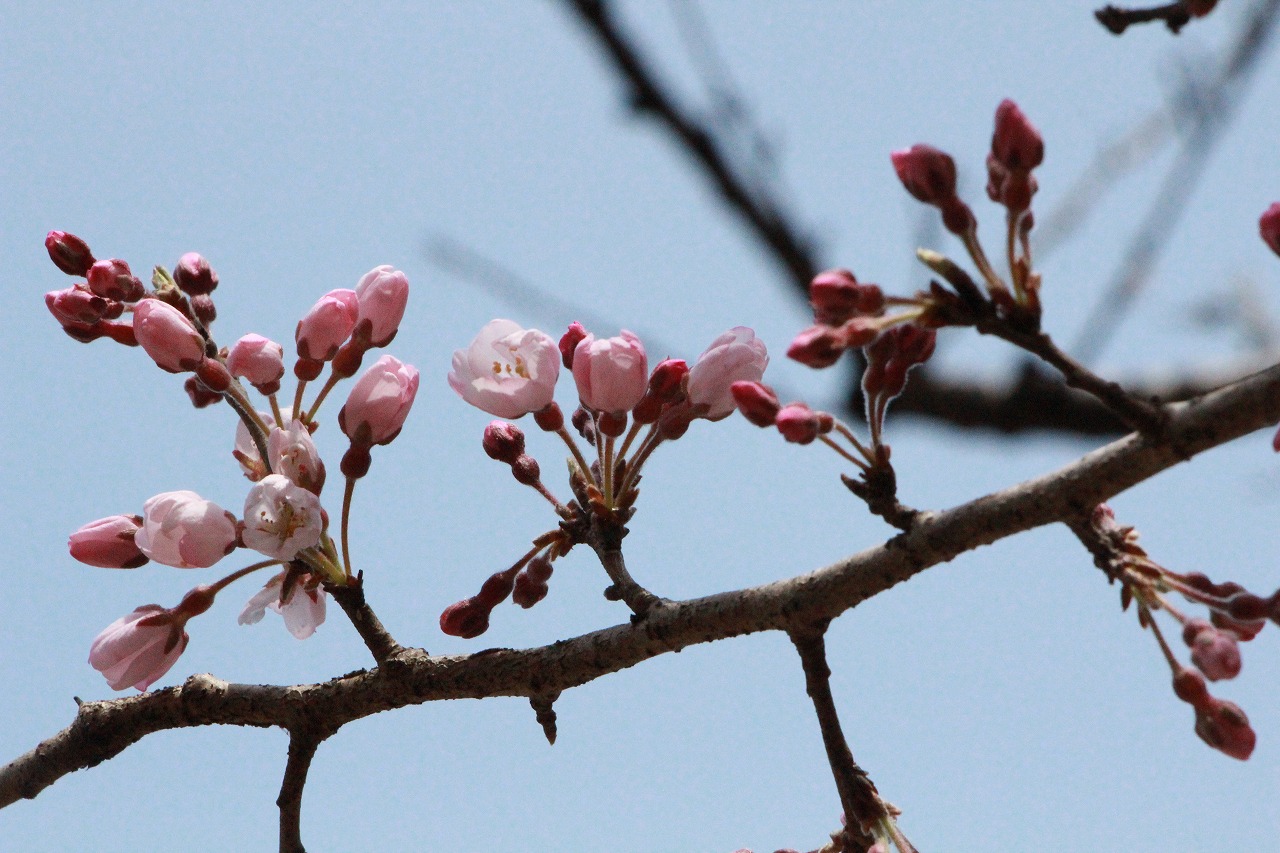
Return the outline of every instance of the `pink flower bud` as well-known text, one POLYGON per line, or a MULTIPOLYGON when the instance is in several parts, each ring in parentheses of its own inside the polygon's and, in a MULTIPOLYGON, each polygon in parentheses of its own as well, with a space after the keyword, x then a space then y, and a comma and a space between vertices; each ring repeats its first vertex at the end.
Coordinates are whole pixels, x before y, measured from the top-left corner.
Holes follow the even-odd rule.
POLYGON ((810 367, 818 369, 828 367, 836 363, 844 351, 845 347, 842 337, 836 328, 823 325, 814 325, 800 332, 792 341, 787 350, 788 357, 810 367))
POLYGON ((1184 628, 1183 639, 1190 648, 1192 663, 1212 681, 1231 679, 1238 675, 1243 665, 1238 644, 1235 638, 1217 629, 1206 620, 1190 620, 1184 628))
POLYGON ((201 498, 194 492, 184 490, 161 493, 144 502, 144 521, 135 536, 135 542, 142 553, 159 563, 179 568, 205 568, 213 565, 234 548, 237 540, 235 518, 212 502, 201 498))
POLYGON ((516 425, 502 421, 495 420, 485 428, 482 443, 483 448, 488 456, 493 459, 511 465, 524 453, 525 443, 525 438, 523 433, 516 425))
POLYGON ((133 316, 133 328, 137 341, 162 369, 174 373, 195 370, 205 358, 204 340, 191 321, 175 308, 157 299, 144 299, 135 306, 133 316))
POLYGON ((45 246, 53 263, 64 273, 74 276, 86 276, 95 260, 87 243, 77 236, 61 231, 48 232, 45 242, 45 246))
POLYGON ((731 392, 737 407, 748 421, 759 427, 769 427, 773 426, 781 406, 775 393, 770 387, 761 383, 744 381, 732 383, 731 392))
POLYGON ((583 326, 575 320, 569 326, 567 330, 558 343, 558 347, 565 369, 572 370, 574 353, 577 346, 588 334, 583 326))
POLYGON ((412 406, 419 383, 418 370, 389 355, 383 355, 355 384, 338 416, 340 428, 356 444, 368 445, 388 443, 398 435, 412 406))
POLYGON ((465 639, 470 639, 481 635, 488 629, 492 607, 481 604, 474 599, 468 598, 451 605, 444 610, 440 617, 440 627, 443 633, 465 639))
POLYGON ((68 543, 70 554, 74 559, 91 566, 107 568, 135 568, 145 564, 148 560, 135 543, 135 535, 142 522, 142 517, 136 516, 117 515, 91 522, 81 527, 71 534, 68 543))
POLYGON ((262 619, 268 608, 282 616, 287 630, 298 640, 308 639, 325 620, 327 594, 312 575, 305 573, 294 579, 287 597, 281 600, 283 584, 287 573, 280 573, 267 582, 263 589, 250 598, 238 618, 238 624, 244 625, 255 624, 262 619))
POLYGON ((304 316, 296 328, 295 337, 298 355, 303 359, 318 362, 330 360, 351 334, 356 324, 359 310, 358 298, 354 290, 336 289, 323 296, 304 316))
POLYGON ((1233 703, 1210 697, 1205 703, 1196 706, 1195 732, 1205 743, 1229 756, 1243 761, 1249 758, 1256 744, 1256 737, 1243 710, 1233 703))
POLYGON ((93 262, 86 275, 89 289, 96 294, 110 300, 122 302, 135 302, 143 297, 145 290, 141 282, 132 274, 128 264, 119 258, 93 262))
POLYGON ((89 664, 103 674, 112 690, 123 690, 131 686, 143 692, 167 672, 186 648, 189 638, 184 629, 186 620, 157 605, 145 605, 112 623, 97 636, 90 649, 89 664))
POLYGON ((46 306, 60 323, 65 323, 92 325, 102 320, 115 304, 93 293, 83 286, 78 285, 70 288, 46 293, 45 298, 46 306))
POLYGON ((1279 256, 1280 254, 1280 202, 1275 202, 1262 215, 1259 220, 1259 229, 1260 235, 1268 247, 1279 256))
POLYGON ((498 418, 515 419, 551 405, 560 368, 559 354, 554 341, 546 334, 535 329, 526 330, 509 320, 496 319, 487 323, 466 349, 454 351, 448 384, 468 403, 498 418))
POLYGON ((769 360, 765 344, 755 336, 753 329, 739 326, 729 330, 716 338, 697 360, 689 372, 688 397, 690 404, 706 411, 701 416, 713 421, 723 419, 734 411, 735 403, 731 388, 734 383, 741 381, 756 382, 761 379, 769 360))
POLYGON ((1028 172, 1041 164, 1044 152, 1044 145, 1040 133, 1029 121, 1017 104, 1008 98, 999 104, 995 114, 995 126, 990 154, 1007 170, 1028 172))
POLYGON ((226 360, 226 365, 232 376, 245 379, 263 394, 277 393, 280 386, 280 380, 284 375, 283 346, 260 335, 251 333, 240 338, 229 350, 226 360))
POLYGON ((210 294, 217 286, 219 282, 217 275, 205 258, 199 254, 194 252, 183 254, 174 270, 173 277, 180 290, 189 295, 193 296, 210 294))
POLYGON ((817 274, 809 286, 810 301, 814 311, 815 322, 822 325, 839 326, 857 315, 880 315, 884 306, 884 296, 879 286, 872 284, 859 284, 850 270, 836 269, 817 274))
POLYGON ((580 399, 587 408, 604 413, 624 413, 630 411, 644 395, 648 382, 647 358, 643 345, 635 335, 623 329, 619 336, 605 339, 597 339, 590 333, 578 343, 574 351, 572 368, 580 399))
POLYGON ((779 431, 787 441, 802 444, 808 444, 815 440, 819 434, 820 428, 818 416, 806 404, 797 402, 789 404, 781 408, 775 418, 775 423, 779 431))
POLYGON ((293 560, 300 550, 318 545, 323 528, 323 521, 320 503, 316 495, 296 485, 282 474, 272 474, 265 477, 253 486, 246 497, 243 514, 244 526, 241 537, 245 546, 274 559, 285 561, 293 560))
POLYGON ((908 149, 891 152, 891 161, 900 180, 909 193, 918 200, 935 206, 956 195, 956 168, 953 158, 948 154, 929 145, 917 144, 908 149))
POLYGON ((321 492, 326 478, 326 469, 308 429, 301 421, 294 418, 286 429, 272 428, 268 436, 268 451, 275 473, 283 475, 296 485, 318 496, 321 492))
POLYGON ((357 337, 372 347, 384 347, 395 337, 406 307, 409 289, 407 278, 403 272, 394 269, 389 265, 381 265, 366 273, 360 280, 355 290, 358 300, 357 337))

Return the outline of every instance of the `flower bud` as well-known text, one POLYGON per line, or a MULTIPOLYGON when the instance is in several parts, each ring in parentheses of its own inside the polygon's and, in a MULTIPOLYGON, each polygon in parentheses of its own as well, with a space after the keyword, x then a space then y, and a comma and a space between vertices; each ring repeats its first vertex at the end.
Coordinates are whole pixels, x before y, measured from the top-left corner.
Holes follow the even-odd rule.
POLYGON ((810 300, 816 322, 823 325, 838 326, 857 315, 877 315, 882 312, 884 305, 884 294, 876 284, 859 284, 852 273, 845 269, 835 269, 820 273, 811 281, 809 288, 810 300))
POLYGON ((844 351, 843 339, 835 328, 823 325, 814 325, 800 332, 792 341, 787 350, 788 357, 810 367, 818 369, 828 367, 836 363, 844 351))
POLYGON ((230 349, 226 358, 226 365, 232 376, 246 379, 261 393, 268 395, 278 392, 280 386, 280 380, 284 375, 283 346, 260 335, 251 333, 240 338, 230 349))
POLYGON ((133 316, 133 328, 138 342, 162 369, 174 373, 193 370, 205 359, 204 340, 190 320, 175 308, 156 299, 144 299, 135 306, 133 316))
POLYGON ((218 277, 205 258, 196 252, 189 252, 182 255, 174 269, 173 278, 179 289, 190 296, 205 295, 211 294, 218 284, 218 277))
POLYGON ((487 455, 491 458, 509 465, 514 464, 515 460, 524 453, 525 439, 523 432, 515 425, 507 422, 494 420, 485 428, 482 441, 482 445, 487 455))
POLYGON ((140 607, 110 625, 99 634, 90 648, 89 663, 103 674, 112 690, 123 690, 130 686, 144 692, 169 670, 186 648, 189 638, 184 629, 186 619, 174 616, 169 610, 153 604, 140 607))
POLYGON ((356 335, 363 343, 373 347, 385 347, 395 337, 406 307, 409 288, 406 274, 388 265, 381 265, 366 273, 360 280, 355 290, 358 301, 358 316, 356 326, 356 335))
POLYGON ((479 604, 473 599, 465 599, 445 608, 440 617, 440 627, 443 633, 465 639, 469 639, 479 636, 485 632, 489 626, 491 608, 487 608, 479 604))
POLYGON ((111 305, 119 305, 93 293, 84 286, 75 286, 61 290, 48 292, 45 296, 46 307, 60 323, 91 325, 98 323, 107 315, 111 305))
POLYGON ((137 301, 143 297, 145 290, 140 280, 133 275, 127 263, 119 258, 93 262, 86 275, 89 289, 96 294, 110 300, 129 303, 137 301))
POLYGON ((1250 756, 1256 744, 1256 737, 1243 710, 1233 703, 1210 696, 1206 702, 1196 707, 1195 732, 1205 743, 1229 756, 1244 761, 1250 756))
POLYGON ((587 408, 604 413, 624 413, 630 411, 642 399, 648 384, 647 357, 641 341, 629 331, 623 329, 619 336, 598 340, 590 333, 578 343, 574 351, 572 370, 581 401, 587 408))
POLYGON ((1259 220, 1259 230, 1261 238, 1272 251, 1280 256, 1280 202, 1275 202, 1262 215, 1259 220))
POLYGON ((236 519, 216 504, 202 498, 194 492, 184 490, 161 493, 144 502, 143 523, 135 535, 135 543, 141 552, 158 563, 179 568, 205 568, 213 565, 235 548, 237 539, 236 519))
POLYGON ((797 402, 788 404, 780 409, 775 419, 775 423, 779 431, 787 441, 800 444, 808 444, 815 440, 819 434, 820 428, 818 417, 806 404, 797 402))
POLYGON ((53 263, 64 273, 74 276, 86 276, 95 260, 87 243, 77 236, 61 231, 49 231, 45 241, 45 246, 53 263))
POLYGON ((413 366, 404 364, 392 356, 384 354, 355 384, 338 416, 340 428, 355 443, 368 445, 389 443, 399 434, 415 399, 419 383, 419 373, 413 366))
POLYGON ((70 555, 75 559, 90 566, 122 569, 140 567, 149 561, 136 544, 135 535, 142 523, 141 516, 116 515, 94 521, 82 526, 70 535, 68 543, 70 555))
POLYGON ((575 350, 578 345, 588 334, 583 326, 579 322, 573 321, 558 343, 558 349, 561 355, 561 360, 565 369, 572 370, 575 350))
POLYGON ((1009 99, 1005 99, 998 106, 995 116, 995 127, 992 140, 991 153, 1000 164, 1010 171, 1029 171, 1040 165, 1043 159, 1044 145, 1040 133, 1029 121, 1017 104, 1009 99))
POLYGON ((1217 629, 1205 620, 1189 620, 1184 628, 1183 639, 1190 648, 1192 662, 1211 681, 1231 679, 1240 673, 1242 663, 1238 643, 1234 637, 1217 629))
POLYGON ((928 204, 937 205, 944 200, 956 196, 956 167, 952 157, 939 149, 925 144, 916 144, 910 148, 891 152, 891 160, 899 179, 910 194, 918 200, 928 204))
POLYGON ((332 359, 342 344, 350 335, 356 323, 358 314, 358 299, 354 290, 338 289, 330 292, 317 301, 299 322, 295 332, 295 339, 299 356, 304 360, 320 362, 332 359))
POLYGON ((716 338, 700 356, 689 371, 688 396, 690 404, 699 410, 704 418, 714 421, 721 420, 733 412, 735 403, 731 388, 734 383, 741 381, 756 382, 761 379, 769 361, 766 346, 756 336, 752 329, 745 327, 734 327, 716 338))
POLYGON ((775 393, 770 387, 759 382, 744 381, 732 383, 731 392, 738 409, 750 423, 765 428, 773 426, 781 405, 775 393))

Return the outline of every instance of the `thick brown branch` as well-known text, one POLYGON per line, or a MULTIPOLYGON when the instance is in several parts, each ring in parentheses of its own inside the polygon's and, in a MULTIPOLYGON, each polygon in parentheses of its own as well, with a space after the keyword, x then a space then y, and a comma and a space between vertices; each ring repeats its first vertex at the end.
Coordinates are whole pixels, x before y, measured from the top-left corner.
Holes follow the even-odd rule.
POLYGON ((790 637, 799 654, 805 675, 807 693, 813 702, 824 745, 845 815, 844 850, 863 853, 875 842, 866 830, 889 816, 872 781, 854 759, 843 733, 829 683, 830 671, 826 658, 824 637, 826 625, 791 632, 790 637))
POLYGON ((431 657, 418 650, 403 650, 380 669, 356 673, 319 684, 278 687, 230 684, 206 675, 193 676, 181 686, 127 698, 84 704, 70 726, 0 769, 0 806, 32 797, 64 775, 109 759, 151 732, 196 725, 227 724, 298 729, 322 720, 332 729, 374 713, 434 700, 502 696, 533 697, 574 687, 664 653, 757 631, 802 629, 832 618, 930 567, 987 544, 1042 525, 1079 518, 1101 502, 1201 452, 1280 421, 1280 365, 1191 402, 1171 406, 1169 420, 1159 439, 1130 434, 1056 471, 939 513, 921 513, 910 531, 832 565, 795 578, 654 608, 642 621, 601 630, 544 647, 524 650, 498 649, 472 655, 431 657))
POLYGON ((638 618, 643 618, 656 605, 663 600, 636 582, 627 569, 621 549, 597 547, 593 545, 600 560, 613 584, 604 592, 607 599, 624 601, 638 618))
POLYGON ((301 801, 310 765, 317 749, 325 737, 306 730, 299 729, 291 732, 286 766, 277 803, 280 812, 279 853, 306 853, 301 838, 301 801))

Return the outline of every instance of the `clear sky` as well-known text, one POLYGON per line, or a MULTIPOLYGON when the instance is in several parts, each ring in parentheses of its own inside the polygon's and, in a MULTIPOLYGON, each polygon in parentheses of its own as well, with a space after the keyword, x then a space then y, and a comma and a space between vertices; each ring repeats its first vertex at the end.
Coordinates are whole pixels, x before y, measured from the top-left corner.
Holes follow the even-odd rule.
MULTIPOLYGON (((67 533, 166 490, 191 489, 235 511, 246 486, 230 456, 234 424, 225 406, 198 412, 141 351, 65 338, 41 304, 44 291, 66 286, 41 246, 48 229, 68 229, 141 272, 199 250, 220 272, 218 341, 255 331, 285 342, 313 300, 383 262, 405 269, 415 289, 393 353, 422 370, 422 387, 408 426, 356 492, 353 549, 373 606, 400 641, 447 653, 542 644, 625 620, 622 606, 603 601, 604 572, 584 553, 558 563, 548 599, 528 612, 504 605, 479 641, 441 636, 437 614, 514 560, 554 519, 479 448, 486 416, 462 403, 444 383, 451 353, 495 315, 557 333, 578 316, 641 333, 654 356, 694 357, 724 328, 751 324, 776 355, 768 377, 819 406, 833 401, 841 378, 785 363, 785 344, 810 318, 772 265, 658 131, 627 113, 611 70, 555 2, 382 4, 5 4, 0 32, 0 302, 7 320, 0 350, 4 595, 0 597, 0 761, 17 755, 72 721, 74 701, 113 693, 86 661, 89 642, 107 624, 145 602, 169 604, 226 570, 93 570, 67 557, 67 533), (439 268, 426 247, 440 238, 460 241, 577 308, 513 305, 439 268)), ((1273 626, 1246 648, 1242 676, 1215 691, 1242 704, 1260 735, 1255 756, 1242 765, 1202 745, 1156 648, 1068 532, 1052 528, 1001 543, 934 569, 843 616, 829 635, 833 685, 853 750, 923 851, 1258 850, 1274 846, 1280 767, 1280 633, 1273 626)), ((818 847, 840 812, 796 656, 784 636, 768 635, 691 648, 573 690, 559 700, 559 742, 549 748, 523 700, 437 703, 356 722, 320 748, 304 799, 304 837, 315 850, 731 851, 818 847)), ((786 196, 820 242, 823 260, 900 292, 914 288, 919 209, 893 178, 888 151, 924 140, 952 151, 986 234, 998 233, 999 212, 982 197, 982 166, 997 102, 1016 98, 1047 139, 1036 209, 1048 211, 1101 147, 1206 69, 1250 3, 1232 2, 1176 39, 1152 26, 1115 39, 1093 23, 1090 2, 763 3, 701 2, 714 42, 773 147, 786 196)), ((798 574, 883 541, 888 531, 842 488, 834 454, 788 445, 734 417, 664 447, 649 466, 627 549, 633 573, 659 594, 682 599, 798 574)), ((273 850, 286 738, 280 731, 205 729, 161 733, 0 813, 0 849, 28 851, 273 850)), ((1269 55, 1193 197, 1154 279, 1099 368, 1117 374, 1227 362, 1245 352, 1237 334, 1196 325, 1198 306, 1241 304, 1233 288, 1247 281, 1267 318, 1275 316, 1280 263, 1256 238, 1256 216, 1280 195, 1280 54, 1269 55)), ((1113 502, 1158 560, 1268 592, 1277 586, 1277 465, 1262 433, 1185 465, 1113 502)), ((1056 436, 999 437, 891 418, 889 432, 904 502, 941 509, 1066 463, 1095 444, 1056 436)), ((159 687, 203 671, 237 682, 292 683, 326 679, 367 665, 369 656, 337 609, 312 640, 296 642, 273 616, 252 627, 234 624, 252 580, 190 624, 191 647, 159 687)), ((1078 334, 1171 155, 1168 150, 1105 196, 1094 218, 1043 264, 1047 328, 1066 342, 1078 334)), ((668 3, 626 3, 627 22, 682 86, 698 81, 668 3)), ((946 370, 999 377, 1014 363, 1003 346, 952 330, 942 338, 946 370)), ((336 401, 317 440, 336 470, 336 401)), ((544 472, 559 471, 558 447, 532 435, 544 472)))

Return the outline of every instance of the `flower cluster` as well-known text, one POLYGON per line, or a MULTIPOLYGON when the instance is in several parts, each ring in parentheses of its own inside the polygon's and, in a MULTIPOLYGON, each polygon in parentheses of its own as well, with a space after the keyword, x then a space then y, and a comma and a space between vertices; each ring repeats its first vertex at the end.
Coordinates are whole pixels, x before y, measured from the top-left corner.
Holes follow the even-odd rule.
POLYGON ((241 547, 265 557, 213 583, 197 586, 174 608, 146 604, 106 628, 93 643, 89 660, 114 689, 146 689, 169 670, 188 644, 187 621, 209 609, 219 591, 249 573, 271 566, 282 567, 247 604, 239 617, 242 624, 258 622, 268 608, 280 614, 291 634, 303 640, 325 620, 326 588, 354 584, 345 526, 355 481, 369 471, 371 447, 391 442, 401 430, 418 389, 418 372, 389 355, 381 356, 354 385, 337 419, 350 444, 340 466, 347 480, 342 513, 341 552, 329 533, 329 515, 320 503, 327 471, 312 438, 320 405, 339 380, 355 375, 367 351, 393 340, 405 309, 409 286, 404 274, 385 265, 368 272, 354 289, 327 293, 299 322, 295 335, 298 356, 293 371, 298 383, 287 419, 277 398, 285 371, 283 346, 258 334, 245 335, 228 349, 219 349, 209 332, 217 315, 212 295, 220 280, 208 262, 196 253, 183 254, 172 274, 157 266, 148 291, 122 260, 97 261, 81 238, 55 230, 45 240, 51 259, 61 271, 86 280, 46 295, 46 304, 68 335, 84 343, 103 338, 141 347, 163 371, 190 374, 185 388, 197 408, 226 400, 239 417, 233 455, 251 482, 239 517, 190 490, 164 492, 145 501, 141 514, 111 516, 86 524, 69 536, 69 554, 82 563, 103 568, 136 568, 151 562, 182 569, 207 569, 241 547), (308 408, 303 405, 307 383, 320 377, 327 362, 331 373, 308 408), (258 411, 240 380, 266 397, 270 411, 258 411))
POLYGON ((488 456, 509 466, 516 480, 538 491, 553 506, 560 519, 559 527, 536 538, 531 549, 509 568, 491 576, 476 595, 453 604, 441 615, 441 629, 454 636, 474 637, 487 630, 491 610, 509 597, 528 609, 546 596, 553 562, 579 543, 588 542, 606 559, 616 597, 627 597, 617 546, 633 513, 642 465, 662 442, 681 438, 694 420, 720 421, 734 411, 731 387, 738 381, 759 381, 768 362, 767 349, 750 328, 736 327, 717 337, 691 366, 681 359, 664 359, 650 370, 647 352, 639 337, 625 330, 615 337, 599 338, 575 321, 558 341, 541 331, 522 328, 508 319, 488 322, 467 348, 455 352, 447 382, 468 403, 499 418, 517 419, 530 413, 541 430, 558 435, 571 453, 570 487, 575 499, 562 503, 542 482, 537 461, 525 451, 525 435, 515 424, 495 420, 484 430, 483 447, 488 456), (553 396, 562 367, 572 374, 579 404, 567 423, 553 396), (586 442, 596 459, 590 463, 578 441, 586 442))
POLYGON ((1240 644, 1254 639, 1270 621, 1280 624, 1280 590, 1267 597, 1257 596, 1235 582, 1215 582, 1202 573, 1177 573, 1154 562, 1138 543, 1138 533, 1131 527, 1118 525, 1111 509, 1103 503, 1094 510, 1090 525, 1103 539, 1110 557, 1099 562, 1112 580, 1120 582, 1122 608, 1136 603, 1139 623, 1152 631, 1173 674, 1174 695, 1191 705, 1195 713, 1195 733, 1210 746, 1241 761, 1250 757, 1257 739, 1244 712, 1234 703, 1212 696, 1207 689, 1206 681, 1230 680, 1240 673, 1242 666, 1240 644), (1177 658, 1152 615, 1163 610, 1180 625, 1182 638, 1194 668, 1185 666, 1177 658), (1209 619, 1188 617, 1169 600, 1169 593, 1177 593, 1189 602, 1207 607, 1209 619))

